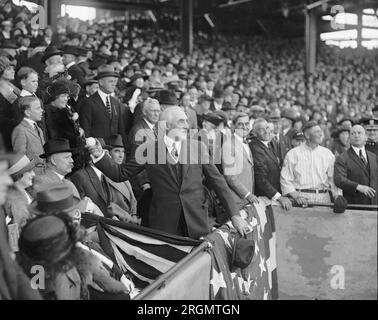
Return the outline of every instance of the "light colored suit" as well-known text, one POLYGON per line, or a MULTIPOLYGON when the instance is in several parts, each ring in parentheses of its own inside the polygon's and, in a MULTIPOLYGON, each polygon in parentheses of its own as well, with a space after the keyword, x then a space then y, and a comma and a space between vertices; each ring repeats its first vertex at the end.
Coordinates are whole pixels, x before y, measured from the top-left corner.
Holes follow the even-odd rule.
POLYGON ((38 128, 38 133, 33 127, 27 120, 23 119, 19 125, 15 127, 12 133, 12 142, 13 150, 17 153, 21 153, 26 155, 30 160, 34 159, 36 162, 44 165, 45 163, 44 159, 40 158, 39 156, 44 153, 43 145, 45 141, 42 129, 38 128))
POLYGON ((233 197, 237 205, 241 206, 244 198, 248 192, 254 194, 255 185, 254 172, 254 165, 252 155, 250 149, 244 147, 242 142, 234 135, 230 136, 227 136, 223 144, 222 153, 222 165, 224 176, 232 192, 233 197))
POLYGON ((80 198, 79 192, 78 191, 74 184, 70 181, 66 179, 61 179, 54 171, 50 166, 47 166, 42 175, 35 176, 33 184, 33 193, 32 195, 34 199, 36 194, 36 193, 42 189, 47 184, 53 183, 60 184, 65 184, 71 187, 73 191, 73 195, 78 198, 80 198))

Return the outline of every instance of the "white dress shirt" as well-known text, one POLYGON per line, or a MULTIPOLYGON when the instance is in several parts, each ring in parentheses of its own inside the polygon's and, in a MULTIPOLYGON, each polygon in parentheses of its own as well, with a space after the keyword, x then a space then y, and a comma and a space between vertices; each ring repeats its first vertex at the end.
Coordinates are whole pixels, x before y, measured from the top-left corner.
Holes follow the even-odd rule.
POLYGON ((75 64, 75 61, 73 61, 71 62, 66 65, 66 69, 68 69, 75 64))
POLYGON ((110 100, 111 94, 107 94, 100 89, 99 88, 97 92, 99 93, 100 97, 104 104, 104 106, 106 106, 106 102, 108 96, 109 98, 109 102, 110 100))
POLYGON ((353 150, 354 150, 358 157, 360 157, 360 149, 362 152, 362 154, 365 159, 366 163, 368 163, 368 160, 367 155, 365 150, 365 146, 361 147, 363 148, 357 148, 359 147, 352 146, 353 150))
POLYGON ((24 89, 23 88, 20 94, 21 97, 28 96, 34 96, 36 95, 24 89))
MULTIPOLYGON (((173 144, 175 144, 175 147, 178 153, 178 155, 180 155, 181 145, 181 140, 177 141, 167 136, 164 136, 164 142, 167 148, 169 153, 172 154, 173 144)), ((177 164, 178 160, 179 159, 174 159, 177 164)))

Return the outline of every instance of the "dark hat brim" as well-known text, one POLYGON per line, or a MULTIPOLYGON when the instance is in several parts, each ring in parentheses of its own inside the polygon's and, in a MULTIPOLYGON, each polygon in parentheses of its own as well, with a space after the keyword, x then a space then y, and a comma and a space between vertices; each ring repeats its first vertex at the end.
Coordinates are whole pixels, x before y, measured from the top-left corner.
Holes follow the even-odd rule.
MULTIPOLYGON (((33 200, 33 202, 28 206, 28 210, 31 214, 38 215, 46 215, 53 212, 47 212, 41 211, 38 207, 38 202, 37 200, 33 200)), ((81 206, 83 205, 85 201, 73 196, 73 198, 74 204, 70 207, 59 211, 65 212, 69 212, 78 208, 84 209, 85 212, 85 208, 81 206)))
POLYGON ((105 77, 112 77, 119 78, 119 74, 114 72, 103 72, 105 73, 101 73, 94 77, 94 80, 99 80, 105 77))
POLYGON ((43 64, 46 60, 55 55, 59 55, 61 56, 63 55, 63 51, 57 50, 59 51, 52 52, 43 56, 41 59, 41 61, 43 64))
POLYGON ((51 152, 45 153, 40 155, 39 157, 44 159, 54 154, 62 153, 67 152, 72 152, 70 153, 75 154, 79 152, 79 149, 75 148, 68 148, 70 149, 59 150, 51 152))

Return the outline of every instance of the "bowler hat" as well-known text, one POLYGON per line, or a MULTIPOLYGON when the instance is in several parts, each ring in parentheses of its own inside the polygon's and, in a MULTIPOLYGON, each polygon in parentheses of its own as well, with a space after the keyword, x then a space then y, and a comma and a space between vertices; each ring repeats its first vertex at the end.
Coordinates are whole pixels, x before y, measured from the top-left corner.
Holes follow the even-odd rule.
POLYGON ((77 152, 77 149, 71 148, 67 139, 59 138, 49 139, 43 146, 44 150, 44 154, 40 155, 41 158, 46 158, 54 154, 67 152, 71 152, 73 153, 77 152))
POLYGON ((35 166, 35 162, 33 158, 32 162, 26 155, 22 154, 17 154, 15 157, 10 160, 8 172, 12 177, 13 178, 17 175, 21 175, 32 170, 35 166))
POLYGON ((55 46, 51 45, 52 46, 48 46, 44 52, 43 57, 42 55, 41 62, 43 63, 49 58, 55 55, 59 55, 62 56, 63 54, 63 52, 62 51, 57 49, 55 46))
POLYGON ((87 56, 87 53, 92 50, 89 49, 84 47, 76 47, 76 51, 78 56, 83 56, 83 57, 87 56))
POLYGON ((86 202, 78 198, 73 195, 72 188, 68 185, 60 183, 49 183, 36 193, 36 196, 32 203, 29 205, 28 210, 33 214, 40 215, 44 215, 53 213, 58 212, 70 212, 78 208, 82 211, 86 210, 80 206, 86 202))
POLYGON ((103 65, 98 68, 98 72, 97 76, 94 77, 95 80, 98 80, 105 77, 113 77, 118 78, 119 76, 120 75, 116 72, 115 71, 113 66, 109 65, 103 65))
POLYGON ((167 105, 177 106, 178 104, 179 103, 175 93, 173 92, 175 91, 167 90, 161 90, 156 93, 155 97, 159 102, 160 104, 167 105))

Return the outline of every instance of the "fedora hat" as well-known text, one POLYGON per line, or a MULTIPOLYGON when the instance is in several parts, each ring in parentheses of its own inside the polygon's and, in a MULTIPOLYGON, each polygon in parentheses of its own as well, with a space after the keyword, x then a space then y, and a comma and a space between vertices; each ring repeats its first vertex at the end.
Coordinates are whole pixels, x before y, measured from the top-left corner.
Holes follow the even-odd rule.
POLYGON ((68 185, 60 183, 51 183, 45 185, 42 189, 37 192, 35 198, 28 208, 29 212, 36 215, 45 215, 57 212, 69 212, 75 209, 80 209, 80 211, 85 211, 85 207, 81 206, 86 202, 78 198, 73 195, 72 188, 68 185))
POLYGON ((119 74, 115 72, 114 67, 110 65, 103 65, 98 68, 98 72, 97 76, 94 77, 95 80, 98 80, 105 77, 114 77, 118 78, 119 76, 119 74))
POLYGON ((57 49, 58 48, 52 45, 53 46, 48 46, 44 52, 43 57, 42 55, 41 62, 43 63, 49 58, 55 55, 59 55, 62 56, 63 54, 63 52, 62 51, 57 49))
POLYGON ((213 113, 215 112, 211 112, 204 115, 203 116, 203 120, 206 121, 207 121, 217 126, 224 121, 223 117, 218 114, 213 113))
POLYGON ((281 113, 279 109, 275 109, 273 110, 272 110, 269 116, 269 119, 272 121, 277 121, 281 119, 281 113))
POLYGON ((155 97, 159 102, 161 104, 166 105, 170 105, 175 106, 179 104, 178 100, 174 91, 168 90, 161 90, 156 93, 155 97))
POLYGON ((26 155, 22 154, 17 154, 15 157, 10 160, 9 165, 8 174, 10 174, 13 178, 17 175, 21 175, 32 170, 35 166, 35 162, 33 158, 32 162, 26 155))
POLYGON ((53 138, 55 139, 51 139, 45 143, 43 147, 44 149, 44 154, 40 155, 41 158, 46 158, 51 155, 59 153, 67 152, 71 152, 73 153, 77 152, 77 149, 71 148, 67 139, 59 138, 53 138))
POLYGON ((124 148, 123 140, 122 139, 121 135, 117 134, 118 135, 113 135, 106 138, 105 139, 105 144, 106 142, 105 148, 111 149, 116 148, 124 148))

